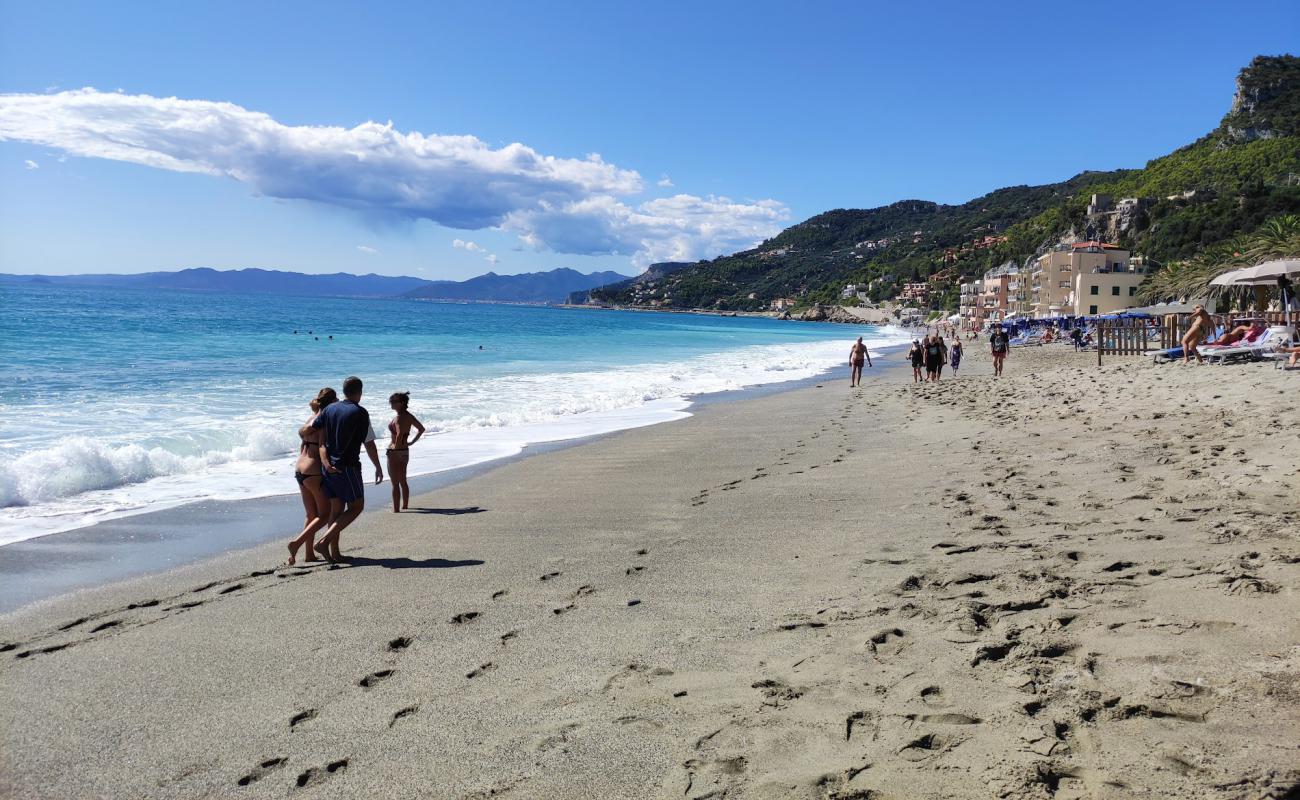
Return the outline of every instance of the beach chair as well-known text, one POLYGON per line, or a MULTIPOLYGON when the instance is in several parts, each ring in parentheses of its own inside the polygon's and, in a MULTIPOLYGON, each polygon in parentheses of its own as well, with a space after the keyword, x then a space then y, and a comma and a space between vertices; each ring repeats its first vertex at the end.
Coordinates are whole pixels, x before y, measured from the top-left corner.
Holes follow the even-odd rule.
POLYGON ((1276 349, 1279 344, 1290 340, 1289 330, 1284 326, 1274 326, 1267 329, 1253 341, 1225 347, 1208 346, 1199 349, 1209 363, 1226 363, 1230 360, 1243 359, 1260 360, 1266 352, 1276 349))

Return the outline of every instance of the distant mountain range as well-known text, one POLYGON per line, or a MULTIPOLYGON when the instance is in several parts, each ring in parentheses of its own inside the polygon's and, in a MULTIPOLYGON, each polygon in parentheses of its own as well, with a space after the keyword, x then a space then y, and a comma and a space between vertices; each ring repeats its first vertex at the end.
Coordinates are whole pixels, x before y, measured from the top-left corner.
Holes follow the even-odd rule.
POLYGON ((264 269, 217 270, 209 268, 192 268, 178 271, 131 274, 90 274, 61 276, 0 274, 0 284, 26 284, 161 289, 193 291, 344 297, 401 297, 479 301, 533 302, 560 302, 571 293, 626 279, 625 275, 609 271, 596 272, 589 275, 565 268, 542 272, 506 276, 489 273, 464 281, 433 281, 405 276, 359 275, 340 273, 316 275, 264 269))
POLYGON ((429 282, 403 292, 403 296, 410 298, 458 300, 488 300, 522 302, 547 302, 564 300, 572 293, 628 279, 626 275, 610 271, 585 274, 566 268, 559 268, 550 271, 512 275, 498 275, 492 272, 464 281, 441 281, 429 282))

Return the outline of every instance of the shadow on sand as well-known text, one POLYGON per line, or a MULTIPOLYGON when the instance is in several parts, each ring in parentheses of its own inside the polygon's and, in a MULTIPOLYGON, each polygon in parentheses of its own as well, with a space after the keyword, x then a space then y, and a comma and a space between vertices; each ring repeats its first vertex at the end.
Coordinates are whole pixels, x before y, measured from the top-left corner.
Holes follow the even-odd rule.
POLYGON ((429 514, 444 515, 458 515, 484 513, 487 509, 477 506, 470 506, 459 508, 435 508, 419 507, 406 509, 401 513, 429 514))
POLYGON ((422 559, 418 560, 405 557, 381 558, 372 558, 360 556, 352 556, 347 559, 347 565, 354 567, 381 567, 389 569, 439 569, 478 566, 484 564, 483 560, 476 559, 458 560, 451 560, 438 558, 422 559))

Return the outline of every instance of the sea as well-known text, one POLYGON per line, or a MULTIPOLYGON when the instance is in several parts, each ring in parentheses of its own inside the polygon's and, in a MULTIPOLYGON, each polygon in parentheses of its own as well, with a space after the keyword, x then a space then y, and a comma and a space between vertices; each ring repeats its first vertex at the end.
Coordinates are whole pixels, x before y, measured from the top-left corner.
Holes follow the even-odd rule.
POLYGON ((363 401, 382 440, 392 414, 386 398, 395 391, 411 392, 411 410, 429 430, 411 452, 410 475, 434 473, 509 457, 531 444, 569 440, 683 418, 698 395, 810 378, 845 364, 852 337, 863 334, 873 350, 906 344, 905 330, 779 321, 766 318, 384 299, 215 294, 140 289, 0 284, 0 353, 7 371, 0 383, 0 545, 193 502, 295 494, 296 429, 310 416, 308 401, 325 385, 341 390, 343 378, 357 374, 366 384, 363 401))

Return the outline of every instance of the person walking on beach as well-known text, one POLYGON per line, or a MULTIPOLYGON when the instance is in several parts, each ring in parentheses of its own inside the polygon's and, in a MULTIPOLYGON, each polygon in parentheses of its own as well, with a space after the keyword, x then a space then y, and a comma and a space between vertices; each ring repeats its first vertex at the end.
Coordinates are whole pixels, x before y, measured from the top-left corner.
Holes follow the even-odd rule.
POLYGON ((1215 325, 1213 318, 1201 305, 1196 305, 1191 315, 1189 328, 1180 340, 1183 348, 1183 364, 1190 364, 1190 356, 1195 355, 1199 364, 1204 363, 1204 359, 1198 349, 1199 343, 1214 331, 1215 325))
POLYGON ((924 363, 924 349, 921 345, 919 340, 914 339, 912 345, 907 354, 911 363, 914 379, 914 383, 918 383, 922 382, 922 370, 924 363))
POLYGON ((989 336, 990 350, 993 362, 995 376, 1001 376, 1003 371, 1003 365, 1009 349, 1009 338, 1001 324, 995 324, 989 336))
POLYGON ((391 395, 389 399, 390 407, 395 412, 395 416, 388 426, 390 440, 386 453, 392 490, 393 510, 395 514, 409 507, 409 498, 410 490, 407 481, 407 470, 409 463, 409 449, 424 435, 425 429, 420 422, 408 409, 410 397, 409 392, 399 392, 391 395), (416 430, 416 436, 408 442, 407 438, 412 428, 416 430))
POLYGON ((942 358, 942 347, 940 337, 935 335, 925 337, 923 343, 927 382, 937 382, 939 366, 942 358))
POLYGON ((364 446, 375 469, 375 484, 382 483, 383 475, 367 410, 360 405, 364 385, 359 377, 351 376, 343 382, 344 400, 327 406, 299 434, 308 435, 315 430, 324 431, 324 441, 321 447, 321 458, 324 469, 324 488, 331 505, 330 520, 325 532, 315 546, 316 552, 332 562, 341 561, 340 535, 364 510, 364 483, 361 475, 360 450, 364 446))
POLYGON ((851 388, 860 386, 861 376, 864 363, 869 367, 871 364, 870 357, 866 345, 864 344, 863 337, 859 336, 851 349, 849 362, 851 367, 851 388))
MULTIPOLYGON (((322 432, 312 428, 310 435, 302 436, 300 430, 300 448, 295 467, 295 477, 304 506, 305 514, 305 524, 299 535, 288 543, 289 556, 287 565, 295 565, 298 550, 305 544, 304 560, 310 562, 320 561, 314 550, 314 534, 327 524, 331 515, 331 504, 323 488, 323 470, 320 452, 322 441, 322 432)), ((317 397, 310 401, 312 415, 306 423, 309 428, 321 410, 338 400, 334 389, 327 387, 319 391, 317 397)))
POLYGON ((951 365, 954 375, 957 373, 962 356, 963 346, 960 337, 955 338, 949 351, 951 365))
POLYGON ((937 339, 940 350, 938 363, 936 369, 936 381, 940 380, 942 376, 942 371, 946 364, 948 359, 949 349, 942 336, 938 336, 937 339))

